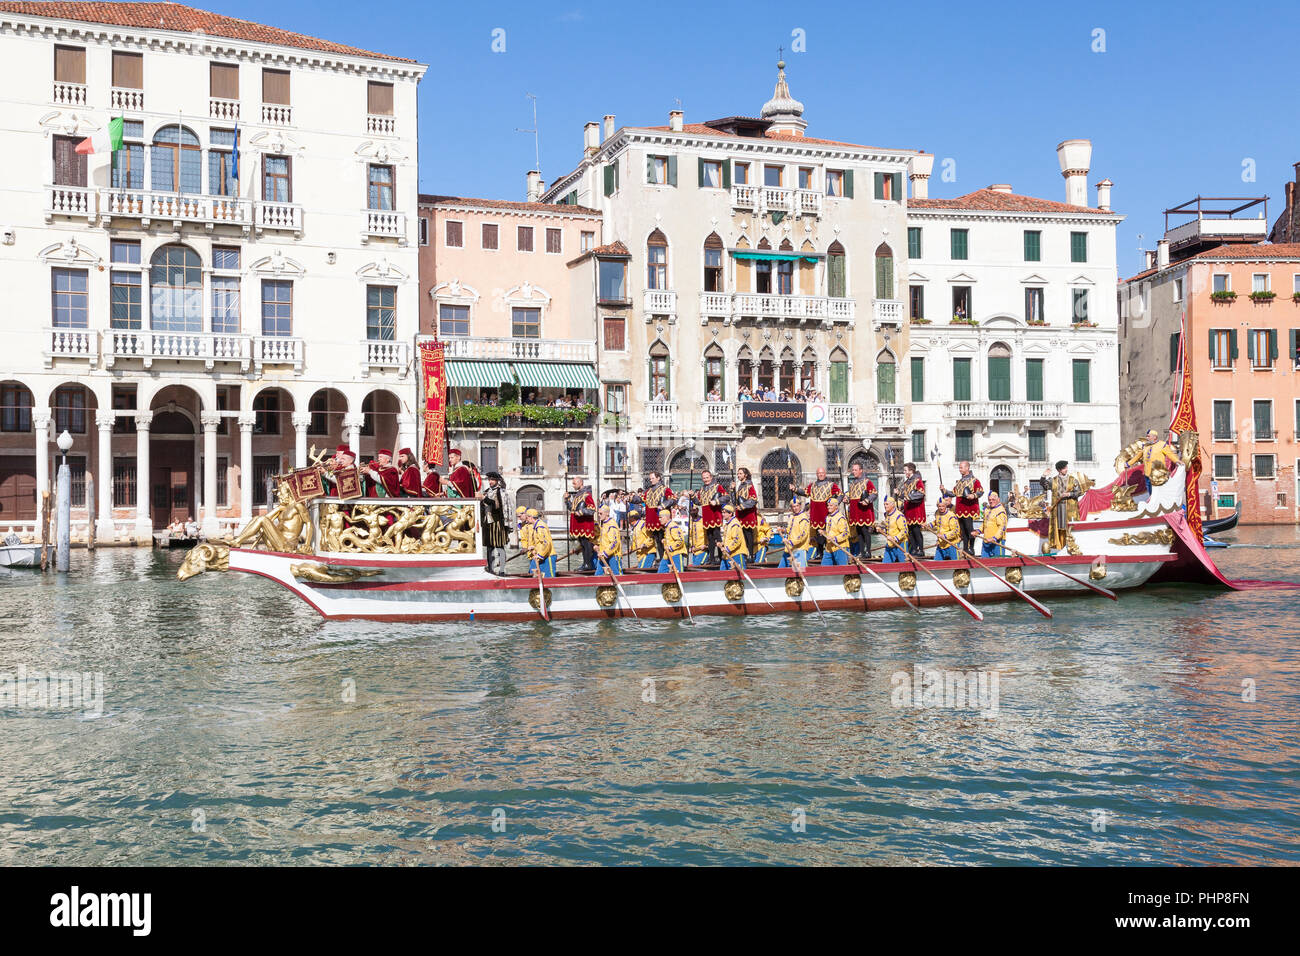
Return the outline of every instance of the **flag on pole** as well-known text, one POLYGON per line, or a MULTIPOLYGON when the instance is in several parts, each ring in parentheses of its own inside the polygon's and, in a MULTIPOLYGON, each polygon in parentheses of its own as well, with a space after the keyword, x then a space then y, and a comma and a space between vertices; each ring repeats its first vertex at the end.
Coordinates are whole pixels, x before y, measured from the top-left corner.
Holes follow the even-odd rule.
POLYGON ((234 142, 232 150, 231 175, 234 185, 234 190, 237 195, 239 188, 239 128, 237 122, 234 131, 234 142))
POLYGON ((123 147, 123 116, 110 119, 105 129, 96 132, 79 143, 75 148, 75 153, 82 154, 110 153, 123 147))
POLYGON ((442 343, 423 341, 418 345, 424 402, 424 441, 422 450, 425 463, 442 464, 446 432, 446 393, 447 387, 444 352, 445 347, 442 343))

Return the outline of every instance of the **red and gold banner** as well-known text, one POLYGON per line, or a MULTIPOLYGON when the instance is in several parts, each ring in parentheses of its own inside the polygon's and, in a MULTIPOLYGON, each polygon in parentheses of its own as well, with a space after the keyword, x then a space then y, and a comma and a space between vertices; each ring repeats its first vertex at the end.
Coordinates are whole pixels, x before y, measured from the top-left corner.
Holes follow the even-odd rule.
POLYGON ((1186 350, 1187 334, 1185 310, 1179 345, 1179 365, 1181 373, 1181 385, 1169 428, 1179 434, 1178 444, 1181 449, 1189 437, 1193 445, 1192 459, 1185 466, 1186 511, 1188 524, 1198 542, 1203 536, 1200 509, 1199 478, 1202 468, 1199 439, 1193 398, 1192 375, 1186 350))
POLYGON ((295 500, 302 501, 323 496, 325 492, 321 471, 319 467, 311 467, 296 470, 289 474, 288 481, 291 492, 295 500))
POLYGON ((362 497, 363 489, 359 471, 356 467, 339 467, 332 472, 336 483, 337 497, 344 500, 362 497))
POLYGON ((445 345, 438 341, 419 342, 420 363, 424 411, 424 435, 421 458, 427 463, 442 464, 444 460, 446 417, 446 366, 444 354, 445 345))

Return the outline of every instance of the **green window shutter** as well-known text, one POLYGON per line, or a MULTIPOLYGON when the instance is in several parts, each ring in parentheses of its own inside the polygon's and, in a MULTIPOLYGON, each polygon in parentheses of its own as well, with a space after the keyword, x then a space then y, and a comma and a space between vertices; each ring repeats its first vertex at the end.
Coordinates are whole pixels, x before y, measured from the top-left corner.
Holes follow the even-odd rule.
POLYGON ((1047 456, 1046 453, 1046 432, 1039 430, 1028 432, 1029 444, 1029 457, 1031 461, 1045 461, 1047 456))
POLYGON ((665 396, 668 401, 671 401, 673 396, 671 378, 671 358, 665 355, 664 362, 665 369, 664 374, 665 387, 664 385, 665 396))
POLYGON ((847 362, 841 361, 832 361, 830 365, 830 401, 835 404, 844 404, 848 403, 847 388, 847 362))
POLYGON ((615 190, 615 166, 612 162, 604 167, 604 196, 611 196, 615 190))
POLYGON ((651 155, 647 155, 646 160, 646 181, 649 185, 654 183, 654 163, 655 157, 651 155))
POLYGON ((1238 357, 1237 331, 1234 329, 1229 330, 1229 353, 1230 360, 1234 362, 1238 357))
POLYGON ((667 162, 667 176, 668 184, 675 187, 677 184, 677 159, 676 155, 669 155, 667 162))
POLYGON ((910 259, 918 259, 922 257, 922 231, 920 227, 908 227, 908 255, 910 259))
POLYGON ((853 187, 853 170, 847 168, 843 173, 843 178, 844 194, 845 198, 853 198, 854 194, 853 187))
POLYGON ((896 380, 895 376, 896 366, 892 363, 877 363, 877 403, 882 404, 896 404, 896 380))
POLYGON ((1043 401, 1043 359, 1027 359, 1026 364, 1026 401, 1043 401))
POLYGON ((953 396, 955 401, 971 401, 971 360, 967 358, 958 358, 953 360, 953 396))
POLYGON ((967 461, 973 458, 973 431, 969 430, 957 430, 955 434, 955 462, 967 461))
POLYGON ((722 184, 725 189, 730 189, 732 185, 732 166, 729 160, 722 161, 722 184))
POLYGON ((1073 402, 1078 403, 1090 403, 1090 361, 1085 359, 1076 359, 1072 361, 1073 373, 1073 402))
POLYGON ((1087 233, 1083 232, 1073 232, 1071 235, 1071 258, 1072 262, 1083 263, 1087 261, 1087 233))
POLYGON ((874 185, 874 198, 879 200, 884 198, 884 174, 880 172, 873 173, 874 185))
POLYGON ((648 386, 647 401, 653 401, 655 397, 654 362, 652 357, 647 360, 647 380, 648 386))
POLYGON ((893 265, 892 256, 876 256, 876 299, 892 300, 894 296, 893 265))
POLYGON ((916 402, 924 402, 924 359, 920 357, 911 357, 910 362, 911 390, 911 401, 916 402))
POLYGON ((1248 360, 1253 363, 1256 359, 1255 336, 1248 330, 1247 338, 1248 348, 1248 360))
POLYGON ((1173 333, 1170 338, 1170 371, 1175 372, 1177 368, 1179 346, 1181 333, 1173 333))
POLYGON ((827 260, 828 268, 828 296, 843 299, 846 295, 846 280, 845 257, 839 254, 829 255, 827 260))
POLYGON ((1010 357, 990 356, 988 360, 988 397, 990 401, 1009 401, 1011 397, 1010 362, 1010 357))
POLYGON ((912 452, 911 457, 914 462, 919 463, 924 461, 927 456, 925 445, 925 430, 916 430, 912 432, 912 452))
POLYGON ((702 157, 698 159, 698 186, 703 188, 706 184, 705 179, 705 161, 702 157))
POLYGON ((1289 351, 1290 357, 1293 363, 1296 361, 1298 352, 1300 348, 1300 329, 1290 329, 1290 344, 1289 351))
POLYGON ((1026 261, 1041 261, 1041 231, 1026 230, 1024 233, 1024 257, 1026 261))
POLYGON ((951 258, 955 260, 964 260, 968 258, 968 232, 964 229, 952 229, 950 232, 951 258))
POLYGON ((892 196, 895 201, 902 202, 903 198, 902 185, 902 173, 896 172, 891 175, 893 181, 892 190, 892 196))
POLYGON ((1275 361, 1278 357, 1277 329, 1268 329, 1268 340, 1269 344, 1270 360, 1275 361))

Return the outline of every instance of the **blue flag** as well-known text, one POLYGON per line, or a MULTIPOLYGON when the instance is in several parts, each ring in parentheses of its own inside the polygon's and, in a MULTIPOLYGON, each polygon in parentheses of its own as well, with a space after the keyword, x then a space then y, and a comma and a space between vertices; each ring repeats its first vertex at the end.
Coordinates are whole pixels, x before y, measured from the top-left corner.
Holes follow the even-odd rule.
POLYGON ((236 195, 239 190, 239 129, 237 123, 235 127, 234 144, 232 153, 231 170, 231 176, 234 183, 236 195))

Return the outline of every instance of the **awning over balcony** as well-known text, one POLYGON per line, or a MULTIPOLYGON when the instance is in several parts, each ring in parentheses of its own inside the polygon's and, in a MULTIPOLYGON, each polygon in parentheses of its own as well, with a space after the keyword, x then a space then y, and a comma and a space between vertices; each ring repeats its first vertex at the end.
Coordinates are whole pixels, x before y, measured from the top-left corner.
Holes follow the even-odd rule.
POLYGON ((485 361, 461 361, 453 360, 447 362, 447 371, 448 385, 454 387, 496 389, 504 383, 509 383, 514 381, 510 363, 485 361))
POLYGON ((819 254, 804 254, 785 252, 773 252, 769 251, 732 249, 731 254, 735 259, 773 261, 797 261, 801 259, 814 264, 825 257, 819 254))
POLYGON ((513 365, 520 387, 579 389, 599 389, 600 385, 593 368, 590 364, 571 363, 545 363, 517 362, 513 365))

